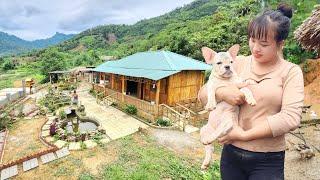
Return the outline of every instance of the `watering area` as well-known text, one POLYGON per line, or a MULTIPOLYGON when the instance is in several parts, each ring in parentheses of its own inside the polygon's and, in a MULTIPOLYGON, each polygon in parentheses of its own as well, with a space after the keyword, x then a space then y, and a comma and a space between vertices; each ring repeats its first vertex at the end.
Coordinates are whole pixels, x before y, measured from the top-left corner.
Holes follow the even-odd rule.
POLYGON ((84 133, 89 131, 93 131, 97 129, 99 125, 100 124, 96 121, 91 119, 85 118, 81 118, 79 117, 81 116, 77 115, 76 110, 71 108, 64 109, 67 116, 66 120, 61 124, 61 128, 66 130, 67 132, 72 133, 84 133))

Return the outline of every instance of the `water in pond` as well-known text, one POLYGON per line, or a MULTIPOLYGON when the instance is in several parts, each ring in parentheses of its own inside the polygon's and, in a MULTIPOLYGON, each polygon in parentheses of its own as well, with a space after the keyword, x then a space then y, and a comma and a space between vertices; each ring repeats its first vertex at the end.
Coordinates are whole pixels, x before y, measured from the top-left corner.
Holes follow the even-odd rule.
POLYGON ((64 128, 69 132, 77 132, 84 133, 82 132, 92 131, 97 129, 97 123, 91 122, 93 121, 85 120, 80 120, 79 116, 77 116, 76 111, 76 110, 71 108, 67 108, 65 111, 65 112, 67 115, 68 122, 67 123, 63 125, 63 129, 64 128))
POLYGON ((79 132, 81 133, 94 130, 97 129, 97 125, 95 123, 87 121, 80 121, 73 123, 71 122, 73 121, 69 121, 65 127, 68 132, 79 132))

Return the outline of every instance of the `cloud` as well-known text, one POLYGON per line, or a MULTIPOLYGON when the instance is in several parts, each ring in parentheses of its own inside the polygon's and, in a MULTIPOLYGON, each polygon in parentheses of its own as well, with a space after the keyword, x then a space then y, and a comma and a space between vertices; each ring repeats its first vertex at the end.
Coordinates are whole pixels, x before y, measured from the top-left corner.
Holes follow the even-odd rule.
POLYGON ((0 0, 0 31, 4 31, 18 36, 22 38, 31 40, 33 39, 46 38, 53 35, 55 32, 72 33, 77 33, 96 26, 98 25, 113 24, 132 24, 142 19, 145 19, 161 15, 185 4, 192 2, 194 0, 181 0, 177 1, 165 0, 158 1, 142 0, 71 0, 73 1, 57 0, 53 1, 47 0, 30 0, 26 1, 12 0, 0 0))

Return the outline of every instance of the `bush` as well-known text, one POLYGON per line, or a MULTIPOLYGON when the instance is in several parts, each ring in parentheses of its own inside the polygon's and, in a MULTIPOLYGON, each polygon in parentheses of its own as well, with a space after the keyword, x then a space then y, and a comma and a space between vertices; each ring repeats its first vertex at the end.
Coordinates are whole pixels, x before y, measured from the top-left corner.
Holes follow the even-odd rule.
POLYGON ((7 70, 11 70, 15 68, 15 64, 11 61, 7 60, 9 61, 5 61, 3 65, 2 69, 6 71, 7 70))
POLYGON ((125 112, 132 115, 136 115, 137 113, 137 109, 134 105, 130 105, 126 104, 125 109, 124 107, 125 112))
POLYGON ((118 104, 114 102, 113 102, 109 105, 113 107, 119 106, 118 105, 118 104))
POLYGON ((65 119, 67 116, 64 110, 61 110, 59 113, 60 120, 61 119, 65 119))
POLYGON ((172 125, 173 124, 169 121, 171 120, 161 119, 163 118, 158 118, 156 122, 158 124, 156 125, 167 127, 172 125))
POLYGON ((7 113, 4 113, 0 115, 0 130, 2 130, 9 126, 11 122, 11 118, 9 117, 7 113))

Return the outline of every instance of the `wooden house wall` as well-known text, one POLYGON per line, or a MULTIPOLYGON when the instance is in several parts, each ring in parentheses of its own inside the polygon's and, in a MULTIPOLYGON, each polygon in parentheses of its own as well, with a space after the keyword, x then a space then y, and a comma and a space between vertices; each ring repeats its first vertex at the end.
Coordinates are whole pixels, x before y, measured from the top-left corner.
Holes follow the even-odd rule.
POLYGON ((183 71, 181 72, 173 75, 169 77, 168 92, 167 104, 172 105, 176 104, 175 103, 180 101, 186 99, 197 97, 197 94, 200 88, 203 84, 204 75, 203 72, 199 71, 183 71))
POLYGON ((117 75, 113 75, 113 90, 120 92, 122 92, 122 76, 117 75))
MULTIPOLYGON (((159 104, 163 104, 162 103, 170 105, 175 105, 175 103, 180 101, 186 99, 197 97, 197 94, 204 81, 204 76, 203 72, 199 71, 182 71, 182 72, 172 75, 169 77, 160 80, 160 85, 159 104)), ((156 97, 156 88, 152 89, 153 83, 151 80, 144 83, 138 83, 137 97, 146 101, 155 101, 156 97)), ((100 73, 100 79, 105 80, 109 79, 110 81, 106 87, 118 92, 122 92, 122 76, 120 75, 100 73)), ((124 81, 125 85, 126 90, 126 80, 124 81)))
POLYGON ((163 78, 165 79, 161 79, 160 84, 160 93, 159 100, 159 104, 163 104, 161 103, 165 104, 167 103, 167 99, 168 95, 167 96, 168 90, 168 86, 167 81, 168 83, 168 78, 163 78))

